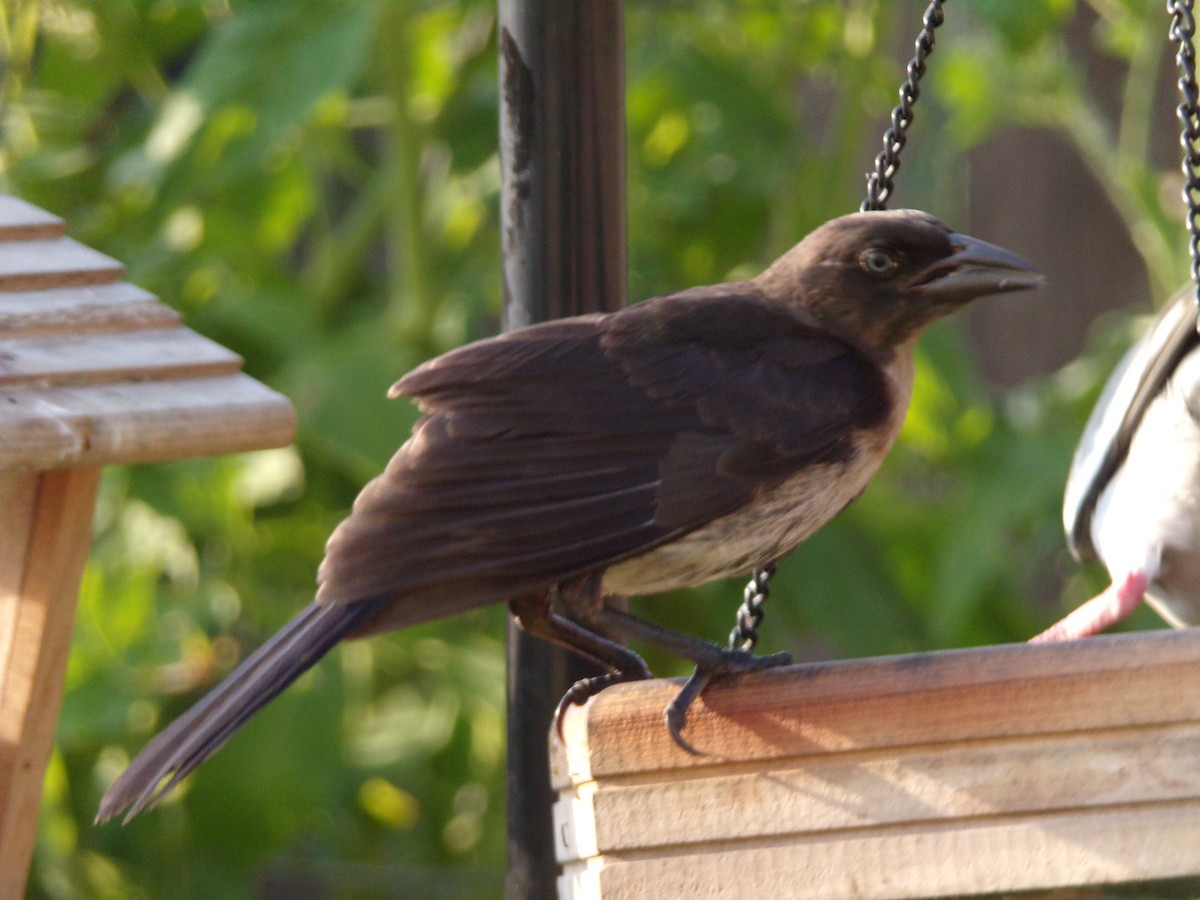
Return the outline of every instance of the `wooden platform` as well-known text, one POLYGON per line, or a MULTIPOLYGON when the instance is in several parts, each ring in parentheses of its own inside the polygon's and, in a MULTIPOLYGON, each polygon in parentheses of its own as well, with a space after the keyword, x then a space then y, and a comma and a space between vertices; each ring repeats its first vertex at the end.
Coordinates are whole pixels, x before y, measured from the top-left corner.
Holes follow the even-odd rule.
POLYGON ((242 358, 181 325, 180 315, 148 293, 125 282, 122 264, 65 236, 64 221, 15 197, 0 194, 0 900, 22 898, 33 848, 44 772, 52 747, 74 622, 75 602, 90 543, 94 503, 102 464, 163 460, 280 446, 291 441, 296 421, 290 401, 242 373, 242 358))
POLYGON ((615 686, 566 716, 563 742, 551 737, 563 898, 903 898, 957 896, 1179 878, 1200 874, 1200 629, 1104 637, 1063 645, 1017 645, 785 668, 714 685, 693 708, 685 735, 705 756, 691 756, 673 743, 662 724, 662 710, 678 688, 677 680, 615 686))

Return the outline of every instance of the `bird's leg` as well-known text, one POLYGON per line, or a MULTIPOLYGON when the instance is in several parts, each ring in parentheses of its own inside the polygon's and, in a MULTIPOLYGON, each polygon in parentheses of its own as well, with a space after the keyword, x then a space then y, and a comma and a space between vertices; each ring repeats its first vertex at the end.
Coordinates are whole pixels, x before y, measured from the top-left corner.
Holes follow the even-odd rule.
POLYGON ((664 711, 664 720, 671 735, 679 746, 690 753, 699 753, 682 738, 688 708, 707 686, 714 676, 757 670, 789 664, 792 658, 786 652, 758 658, 746 650, 725 647, 648 622, 605 604, 602 597, 597 603, 598 594, 583 595, 564 591, 561 595, 569 616, 580 618, 608 634, 618 634, 640 639, 695 663, 696 670, 664 711))
POLYGON ((789 664, 791 660, 790 654, 780 653, 759 658, 744 650, 726 647, 645 621, 622 611, 603 606, 597 612, 597 623, 607 632, 616 632, 645 641, 671 653, 694 662, 699 669, 710 670, 714 675, 756 670, 789 664))
POLYGON ((548 593, 522 596, 509 602, 510 609, 524 631, 571 650, 617 673, 629 673, 632 679, 643 679, 653 677, 641 657, 633 651, 586 627, 553 611, 551 598, 548 593))
POLYGON ((1148 578, 1143 572, 1130 572, 1119 582, 1115 581, 1105 591, 1078 607, 1054 625, 1032 638, 1029 643, 1044 643, 1076 639, 1094 635, 1129 616, 1137 607, 1143 598, 1148 585, 1148 578))
POLYGON ((571 705, 581 705, 605 687, 615 683, 652 678, 652 674, 640 656, 633 651, 553 611, 551 593, 547 592, 515 598, 509 602, 509 609, 522 629, 530 634, 575 652, 609 669, 609 674, 581 679, 571 686, 559 703, 555 715, 555 724, 561 738, 564 711, 571 705))

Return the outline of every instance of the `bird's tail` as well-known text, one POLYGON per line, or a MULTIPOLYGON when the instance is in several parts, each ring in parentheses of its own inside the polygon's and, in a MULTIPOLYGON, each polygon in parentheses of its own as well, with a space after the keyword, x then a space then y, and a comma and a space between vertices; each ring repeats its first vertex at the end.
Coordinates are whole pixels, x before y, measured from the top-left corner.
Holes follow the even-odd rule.
POLYGON ((104 795, 95 820, 100 824, 128 807, 125 822, 146 809, 152 808, 182 779, 216 751, 246 721, 320 659, 340 640, 349 635, 387 603, 387 597, 334 606, 310 604, 188 711, 155 737, 138 755, 104 795))

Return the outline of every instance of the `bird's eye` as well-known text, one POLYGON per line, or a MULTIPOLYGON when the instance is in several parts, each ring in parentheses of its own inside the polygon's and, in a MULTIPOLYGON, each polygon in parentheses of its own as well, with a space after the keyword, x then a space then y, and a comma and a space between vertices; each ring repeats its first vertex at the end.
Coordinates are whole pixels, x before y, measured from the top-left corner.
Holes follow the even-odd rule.
POLYGON ((860 258, 860 263, 864 270, 875 276, 885 276, 894 272, 898 265, 898 261, 893 253, 881 248, 872 248, 863 252, 860 258))

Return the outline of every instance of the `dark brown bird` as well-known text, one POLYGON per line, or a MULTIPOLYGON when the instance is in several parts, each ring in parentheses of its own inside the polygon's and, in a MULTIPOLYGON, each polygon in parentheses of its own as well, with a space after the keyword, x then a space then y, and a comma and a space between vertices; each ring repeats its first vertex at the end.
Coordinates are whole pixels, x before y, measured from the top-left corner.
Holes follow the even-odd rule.
POLYGON ((97 819, 145 810, 212 753, 243 723, 343 638, 396 629, 494 602, 508 601, 526 629, 598 660, 615 674, 569 696, 576 700, 608 682, 650 675, 640 658, 606 636, 631 635, 657 641, 711 671, 755 667, 755 658, 663 631, 605 606, 603 595, 653 593, 746 573, 789 552, 860 494, 894 441, 907 409, 913 381, 913 344, 925 326, 978 296, 1032 287, 1041 281, 1027 262, 1002 249, 952 231, 924 212, 855 213, 824 224, 753 280, 685 290, 615 312, 552 321, 472 344, 425 363, 395 384, 390 395, 413 397, 425 415, 383 473, 366 487, 328 543, 315 600, 202 700, 149 743, 105 795, 97 819))

